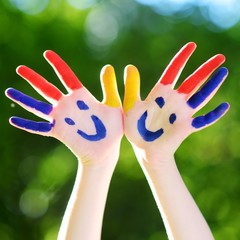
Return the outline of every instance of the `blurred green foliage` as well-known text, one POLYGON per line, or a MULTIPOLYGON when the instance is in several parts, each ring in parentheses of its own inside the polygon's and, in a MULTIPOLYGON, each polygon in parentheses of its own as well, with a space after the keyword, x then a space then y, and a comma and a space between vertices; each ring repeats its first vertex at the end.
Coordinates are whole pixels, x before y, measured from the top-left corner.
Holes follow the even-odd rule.
MULTIPOLYGON (((240 74, 240 23, 232 15, 224 20, 218 17, 223 8, 214 8, 215 12, 208 11, 205 5, 193 5, 190 0, 182 9, 172 1, 171 7, 166 8, 167 1, 147 1, 107 0, 98 1, 90 0, 79 1, 69 0, 34 1, 20 0, 1 0, 0 5, 0 57, 1 89, 0 102, 1 106, 0 175, 0 240, 7 240, 43 240, 55 240, 75 178, 77 161, 70 151, 62 144, 54 139, 37 136, 15 129, 9 125, 8 118, 13 115, 30 118, 34 117, 9 101, 4 95, 5 88, 13 87, 35 97, 40 98, 29 85, 14 72, 18 65, 24 64, 34 69, 63 90, 61 85, 51 68, 41 56, 46 49, 52 49, 62 56, 79 77, 85 86, 101 101, 102 96, 99 80, 99 74, 102 66, 109 63, 115 67, 121 97, 123 97, 123 68, 130 63, 136 65, 141 73, 141 94, 143 99, 159 78, 162 72, 175 53, 187 42, 194 41, 199 46, 180 77, 180 82, 206 60, 218 53, 223 53, 227 60, 225 64, 230 73, 227 80, 212 101, 204 108, 204 112, 227 100, 231 105, 230 112, 216 124, 201 132, 193 134, 181 145, 176 154, 176 160, 183 178, 214 233, 216 239, 236 240, 240 238, 240 213, 239 209, 240 187, 240 114, 239 110, 240 74), (163 9, 173 10, 167 12, 163 9)), ((148 240, 167 239, 162 221, 145 178, 136 160, 130 145, 124 137, 121 147, 121 156, 112 180, 105 212, 102 240, 148 240)), ((238 10, 239 6, 231 6, 238 10)))

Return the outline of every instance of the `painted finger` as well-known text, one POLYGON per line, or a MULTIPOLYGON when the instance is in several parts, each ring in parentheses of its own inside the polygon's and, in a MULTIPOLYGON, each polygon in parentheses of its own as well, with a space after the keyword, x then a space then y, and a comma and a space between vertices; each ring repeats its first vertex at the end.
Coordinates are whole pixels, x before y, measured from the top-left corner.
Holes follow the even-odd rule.
POLYGON ((123 108, 125 113, 127 113, 134 105, 137 100, 140 100, 140 76, 138 70, 135 66, 131 65, 129 65, 125 67, 124 74, 125 92, 124 95, 124 99, 123 108))
POLYGON ((230 106, 228 103, 223 103, 216 108, 205 115, 199 116, 194 118, 192 122, 192 125, 196 130, 197 131, 206 127, 207 127, 215 122, 221 118, 228 110, 230 106))
POLYGON ((64 86, 69 91, 75 90, 80 88, 83 86, 77 77, 71 69, 63 60, 63 59, 54 52, 50 50, 48 50, 44 52, 44 56, 53 68, 64 86))
POLYGON ((11 117, 9 121, 11 125, 12 125, 20 129, 24 130, 28 132, 37 134, 45 136, 50 136, 51 129, 53 128, 54 124, 55 123, 41 122, 37 122, 30 120, 25 119, 17 117, 11 117))
POLYGON ((50 83, 44 78, 40 75, 31 69, 25 66, 19 66, 16 71, 17 71, 18 74, 30 83, 37 92, 50 102, 54 104, 61 98, 63 94, 62 93, 60 90, 50 83))
POLYGON ((44 118, 45 119, 52 119, 48 116, 52 111, 53 107, 49 104, 41 101, 39 101, 27 95, 26 95, 19 91, 12 88, 10 88, 6 90, 6 96, 30 112, 31 112, 36 115, 44 118))
POLYGON ((121 102, 118 91, 115 73, 114 69, 111 65, 108 65, 104 66, 101 72, 100 79, 101 77, 101 83, 103 94, 103 103, 111 107, 119 107, 121 106, 121 102))
POLYGON ((225 68, 220 68, 216 74, 206 83, 203 87, 188 100, 187 103, 191 108, 196 109, 200 107, 202 107, 212 98, 219 88, 227 76, 228 74, 228 70, 225 68))
POLYGON ((175 55, 175 56, 171 61, 164 72, 160 79, 158 83, 164 84, 165 85, 172 84, 172 88, 174 88, 174 86, 185 65, 190 57, 194 51, 196 47, 196 44, 192 42, 191 42, 187 44, 175 55))
POLYGON ((203 64, 191 75, 181 84, 177 91, 180 93, 183 93, 189 96, 193 94, 209 77, 225 60, 225 57, 221 54, 217 54, 219 55, 216 55, 203 64))

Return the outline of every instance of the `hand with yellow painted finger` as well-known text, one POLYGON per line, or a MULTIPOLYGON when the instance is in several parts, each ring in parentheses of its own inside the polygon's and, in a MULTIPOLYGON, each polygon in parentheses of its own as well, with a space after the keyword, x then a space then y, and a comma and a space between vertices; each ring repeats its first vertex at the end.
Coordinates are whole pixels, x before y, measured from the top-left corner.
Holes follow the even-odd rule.
POLYGON ((179 88, 175 90, 174 86, 186 63, 196 47, 195 43, 190 42, 181 49, 172 60, 164 72, 160 79, 153 88, 145 100, 141 100, 140 95, 140 77, 137 68, 131 65, 127 66, 125 70, 125 94, 123 106, 124 110, 124 128, 126 136, 132 145, 138 160, 147 178, 157 204, 162 215, 169 239, 186 240, 212 240, 213 236, 207 224, 186 187, 178 171, 174 158, 174 154, 177 149, 184 139, 192 133, 207 127, 215 122, 225 114, 229 108, 228 103, 222 103, 215 109, 205 115, 194 117, 192 116, 206 104, 214 95, 228 74, 227 68, 220 68, 203 87, 202 86, 214 71, 224 62, 225 58, 223 55, 219 54, 210 59, 202 65, 181 84, 179 88))
POLYGON ((43 102, 35 99, 17 90, 10 88, 6 90, 6 96, 27 110, 47 121, 37 122, 17 117, 12 117, 9 122, 14 126, 29 132, 45 136, 51 136, 57 138, 70 148, 79 160, 79 165, 75 185, 63 219, 58 239, 100 239, 103 213, 110 180, 119 156, 120 143, 123 133, 123 122, 121 102, 119 97, 114 70, 112 66, 108 65, 103 68, 101 74, 101 81, 104 98, 102 102, 97 101, 93 96, 82 84, 66 63, 53 51, 45 51, 44 56, 51 65, 69 94, 64 94, 57 88, 41 76, 31 69, 25 66, 18 67, 17 73, 31 84, 39 94, 43 96, 49 103, 43 102))

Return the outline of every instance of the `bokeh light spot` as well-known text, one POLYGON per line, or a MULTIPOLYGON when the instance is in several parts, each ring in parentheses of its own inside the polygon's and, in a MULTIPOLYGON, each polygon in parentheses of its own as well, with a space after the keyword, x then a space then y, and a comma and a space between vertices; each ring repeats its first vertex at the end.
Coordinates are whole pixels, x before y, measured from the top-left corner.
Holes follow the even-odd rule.
POLYGON ((165 16, 173 15, 179 13, 184 17, 194 13, 194 8, 201 8, 202 17, 217 27, 221 29, 227 29, 232 27, 240 21, 240 2, 237 0, 227 0, 229 1, 223 0, 134 0, 140 4, 151 6, 154 11, 155 11, 161 15, 167 15, 165 16))
POLYGON ((100 8, 92 11, 88 16, 85 27, 86 31, 87 41, 94 47, 104 47, 109 45, 118 37, 119 29, 119 25, 115 16, 111 14, 111 10, 109 12, 107 8, 100 8))
POLYGON ((144 5, 153 5, 158 4, 162 2, 162 0, 134 0, 137 2, 144 5))
POLYGON ((69 4, 76 8, 81 10, 89 8, 93 6, 96 2, 96 0, 68 0, 69 4))
POLYGON ((210 21, 214 23, 217 26, 224 29, 227 29, 235 25, 240 19, 240 2, 235 0, 224 1, 222 0, 218 1, 214 0, 214 1, 209 2, 208 12, 210 21))
POLYGON ((49 203, 48 199, 44 193, 40 190, 36 189, 28 189, 30 190, 26 190, 21 196, 19 204, 22 213, 31 218, 38 218, 44 215, 46 212, 48 208, 49 203))
POLYGON ((14 6, 21 11, 28 14, 37 14, 43 11, 48 5, 48 0, 10 0, 12 5, 14 6))
POLYGON ((50 183, 54 183, 55 186, 64 184, 74 172, 75 171, 77 162, 74 155, 70 154, 72 153, 62 145, 60 145, 57 147, 45 157, 45 160, 41 162, 41 166, 39 168, 39 181, 45 184, 50 183))

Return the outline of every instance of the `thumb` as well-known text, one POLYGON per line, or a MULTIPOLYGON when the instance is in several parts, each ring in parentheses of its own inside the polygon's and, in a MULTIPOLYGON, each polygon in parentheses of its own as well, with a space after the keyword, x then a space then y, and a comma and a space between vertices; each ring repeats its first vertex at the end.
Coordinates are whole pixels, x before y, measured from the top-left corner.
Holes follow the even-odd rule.
POLYGON ((114 69, 111 65, 107 65, 102 68, 100 78, 101 78, 101 82, 103 94, 103 103, 109 106, 114 107, 119 107, 121 106, 121 102, 118 91, 115 73, 114 69))
POLYGON ((134 105, 136 101, 140 99, 140 76, 138 70, 135 66, 131 65, 125 66, 124 75, 125 90, 124 97, 123 108, 125 113, 131 109, 134 105))

